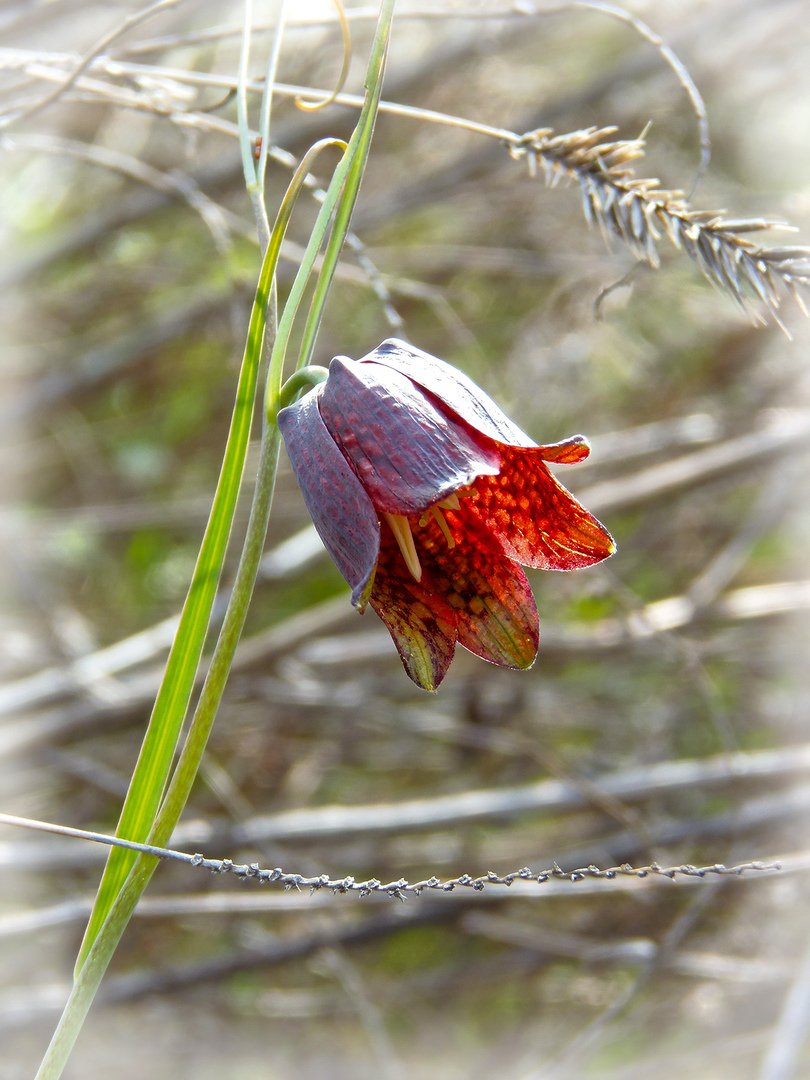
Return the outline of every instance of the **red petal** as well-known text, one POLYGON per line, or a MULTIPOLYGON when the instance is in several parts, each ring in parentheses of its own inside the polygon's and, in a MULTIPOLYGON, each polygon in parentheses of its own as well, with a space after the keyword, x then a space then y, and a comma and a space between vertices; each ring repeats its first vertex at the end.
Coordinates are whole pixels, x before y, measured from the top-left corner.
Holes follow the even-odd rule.
POLYGON ((380 557, 370 601, 371 605, 386 625, 398 650, 407 674, 418 685, 429 691, 435 691, 444 677, 453 658, 457 633, 457 615, 441 596, 435 594, 425 585, 414 580, 407 568, 391 531, 386 525, 382 531, 380 557))
POLYGON ((444 414, 409 378, 391 369, 338 357, 333 360, 320 402, 321 415, 329 431, 356 472, 377 510, 406 515, 423 510, 469 483, 478 475, 496 473, 501 465, 498 450, 489 440, 476 440, 473 433, 444 414))
POLYGON ((380 546, 380 524, 371 501, 322 421, 318 406, 319 386, 293 405, 280 411, 278 421, 292 467, 316 528, 332 558, 352 588, 352 602, 361 610, 365 607, 373 578, 380 546))
POLYGON ((452 549, 435 521, 431 519, 425 527, 414 529, 418 549, 427 553, 422 561, 426 584, 440 592, 458 616, 458 641, 471 652, 499 666, 524 669, 532 665, 536 656, 539 640, 537 607, 531 588, 521 567, 501 552, 496 552, 497 542, 478 518, 467 512, 466 499, 460 511, 444 511, 446 521, 456 542, 452 549))
POLYGON ((539 447, 543 460, 563 464, 574 464, 586 459, 590 453, 590 445, 585 436, 578 434, 557 443, 544 445, 539 447))
POLYGON ((550 448, 525 449, 502 447, 502 470, 497 477, 484 476, 475 482, 473 495, 465 503, 496 535, 505 552, 523 565, 541 569, 569 570, 594 564, 614 554, 616 544, 605 528, 553 476, 543 461, 550 448))
POLYGON ((469 378, 447 363, 405 342, 393 338, 385 341, 360 361, 366 363, 371 361, 391 368, 401 373, 436 397, 439 401, 473 428, 496 441, 516 446, 533 447, 538 445, 508 418, 494 401, 469 378))

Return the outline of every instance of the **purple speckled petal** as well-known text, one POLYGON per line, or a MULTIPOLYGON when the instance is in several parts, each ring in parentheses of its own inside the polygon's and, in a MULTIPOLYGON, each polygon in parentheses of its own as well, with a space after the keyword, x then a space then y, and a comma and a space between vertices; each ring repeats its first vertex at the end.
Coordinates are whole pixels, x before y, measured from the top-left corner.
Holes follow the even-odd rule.
POLYGON ((470 379, 452 366, 426 352, 392 337, 361 359, 360 363, 372 362, 389 367, 401 373, 436 397, 445 406, 477 431, 499 442, 514 446, 533 447, 537 444, 505 415, 496 403, 470 379))
POLYGON ((407 673, 416 684, 429 691, 435 691, 443 679, 453 658, 457 634, 457 615, 441 594, 434 591, 429 583, 416 582, 407 568, 390 529, 385 524, 382 529, 380 558, 369 603, 388 628, 407 673))
POLYGON ((329 432, 353 468, 377 510, 404 515, 421 512, 481 476, 498 474, 501 454, 490 440, 475 438, 475 434, 442 411, 409 377, 389 367, 337 357, 333 361, 319 401, 321 416, 329 432))
POLYGON ((319 386, 294 404, 280 411, 278 421, 290 461, 316 529, 333 560, 352 588, 352 603, 362 611, 369 599, 380 547, 380 523, 371 500, 325 426, 319 412, 318 399, 323 388, 319 386))
POLYGON ((441 596, 456 616, 458 642, 476 655, 496 665, 518 669, 528 669, 533 664, 538 648, 539 639, 537 606, 529 583, 521 567, 500 549, 497 538, 472 511, 466 498, 458 511, 446 510, 444 517, 455 544, 451 547, 435 519, 428 520, 423 528, 414 527, 417 548, 424 570, 423 584, 441 596))

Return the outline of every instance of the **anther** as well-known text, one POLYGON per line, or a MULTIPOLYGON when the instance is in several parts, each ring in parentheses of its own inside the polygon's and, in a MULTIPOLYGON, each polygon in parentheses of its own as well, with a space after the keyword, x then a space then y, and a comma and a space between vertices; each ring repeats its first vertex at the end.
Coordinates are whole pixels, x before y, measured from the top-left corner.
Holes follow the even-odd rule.
POLYGON ((431 507, 430 512, 440 529, 447 542, 448 548, 454 548, 456 542, 451 532, 439 506, 444 505, 444 503, 431 507))

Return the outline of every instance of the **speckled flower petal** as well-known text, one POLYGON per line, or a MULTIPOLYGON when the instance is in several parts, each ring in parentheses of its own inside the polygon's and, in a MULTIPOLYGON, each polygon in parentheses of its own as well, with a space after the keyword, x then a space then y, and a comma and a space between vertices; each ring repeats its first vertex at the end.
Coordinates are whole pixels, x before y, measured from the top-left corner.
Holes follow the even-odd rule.
POLYGON ((544 461, 562 464, 574 464, 582 461, 590 455, 590 444, 584 435, 577 434, 559 442, 540 446, 538 448, 544 461))
POLYGON ((442 595, 458 618, 458 642, 477 656, 500 666, 521 669, 531 668, 536 656, 539 640, 537 607, 530 585, 521 567, 503 553, 496 550, 496 543, 484 524, 473 514, 469 513, 465 500, 459 511, 445 511, 445 519, 455 543, 452 548, 434 520, 415 530, 416 543, 425 571, 424 583, 442 595))
POLYGON ((502 467, 499 476, 479 478, 474 485, 474 493, 465 502, 497 538, 506 553, 523 565, 541 569, 568 570, 584 567, 601 561, 614 553, 616 544, 605 528, 553 476, 542 460, 549 448, 526 449, 501 447, 502 467))
POLYGON ((497 441, 516 446, 533 447, 538 445, 505 415, 498 405, 467 376, 443 361, 405 342, 393 338, 387 340, 362 359, 360 363, 372 362, 386 366, 400 372, 434 396, 445 406, 477 431, 497 441))
POLYGON ((432 593, 427 586, 414 580, 407 568, 391 531, 383 525, 379 562, 370 601, 372 607, 387 626, 409 677, 418 685, 429 691, 435 691, 444 677, 453 658, 457 633, 457 615, 440 595, 432 593))
POLYGON ((496 474, 500 466, 500 455, 492 442, 477 439, 464 425, 452 421, 410 378, 384 366, 337 358, 333 359, 320 401, 321 416, 328 430, 350 462, 377 510, 404 515, 421 511, 484 474, 496 474))
POLYGON ((380 524, 371 501, 321 419, 318 403, 320 386, 278 414, 278 422, 292 467, 302 491, 308 509, 319 535, 335 563, 352 588, 352 603, 361 610, 366 606, 371 588, 380 545, 380 524))
POLYGON ((505 416, 496 404, 465 376, 428 354, 392 338, 360 361, 335 357, 327 381, 280 415, 279 421, 294 469, 317 528, 333 558, 353 588, 353 602, 361 609, 369 601, 389 629, 409 677, 423 688, 435 691, 447 672, 457 642, 484 659, 501 666, 524 669, 532 665, 538 646, 538 614, 531 588, 519 564, 546 569, 569 570, 599 562, 616 549, 608 532, 557 480, 545 463, 569 464, 584 460, 590 449, 582 435, 540 447, 505 416))

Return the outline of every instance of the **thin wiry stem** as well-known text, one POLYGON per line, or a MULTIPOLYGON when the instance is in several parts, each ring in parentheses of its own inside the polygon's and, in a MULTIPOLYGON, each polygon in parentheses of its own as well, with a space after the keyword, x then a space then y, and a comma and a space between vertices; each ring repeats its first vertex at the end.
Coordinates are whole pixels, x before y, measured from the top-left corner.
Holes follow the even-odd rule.
MULTIPOLYGON (((697 121, 700 151, 699 161, 690 190, 690 196, 708 170, 711 149, 707 111, 701 94, 689 72, 672 47, 644 21, 621 6, 600 0, 563 0, 563 2, 536 9, 529 5, 514 5, 513 10, 491 11, 464 11, 457 8, 444 9, 434 3, 422 9, 415 8, 398 14, 399 21, 441 21, 452 20, 510 23, 516 21, 525 22, 577 9, 593 11, 624 23, 655 48, 662 60, 672 71, 687 96, 697 121)), ((221 41, 240 32, 233 27, 221 26, 204 31, 155 39, 119 49, 119 55, 130 56, 183 44, 197 44, 209 41, 221 41)), ((288 19, 290 27, 300 29, 328 29, 332 24, 330 20, 320 20, 299 16, 288 19)), ((371 21, 375 16, 374 6, 345 12, 345 21, 371 21)), ((252 28, 256 34, 269 32, 273 26, 259 23, 252 28)))
POLYGON ((261 103, 259 129, 258 158, 256 173, 258 188, 264 199, 266 171, 270 138, 272 111, 273 91, 280 58, 288 10, 287 0, 281 0, 278 8, 277 23, 270 50, 267 57, 264 80, 265 87, 261 103))
POLYGON ((137 843, 113 836, 0 813, 0 824, 17 826, 141 852, 161 859, 178 862, 219 875, 228 874, 241 880, 253 880, 261 884, 277 884, 286 889, 318 891, 323 890, 337 894, 356 893, 363 897, 377 893, 401 900, 407 895, 418 896, 425 892, 453 892, 457 889, 469 889, 479 893, 489 886, 511 886, 518 881, 542 884, 552 881, 566 881, 575 884, 586 879, 607 882, 623 878, 685 878, 702 879, 720 876, 740 877, 748 873, 773 873, 783 869, 779 862, 755 860, 729 866, 719 863, 702 866, 683 864, 665 867, 654 862, 637 868, 627 863, 602 869, 594 865, 565 870, 555 863, 536 871, 525 866, 502 875, 492 871, 475 876, 465 873, 449 879, 441 879, 435 876, 412 882, 404 878, 383 882, 375 878, 358 881, 353 876, 333 877, 327 874, 311 876, 286 872, 280 868, 262 869, 258 863, 240 864, 228 859, 213 859, 155 845, 137 843))
MULTIPOLYGON (((670 67, 687 96, 697 119, 700 151, 699 162, 689 192, 690 199, 708 170, 711 157, 711 141, 706 106, 700 91, 683 63, 669 44, 646 23, 620 6, 600 0, 570 0, 558 6, 563 10, 570 7, 594 11, 627 24, 640 36, 654 47, 666 64, 670 67)), ((549 14, 555 9, 546 9, 545 14, 549 14)))

